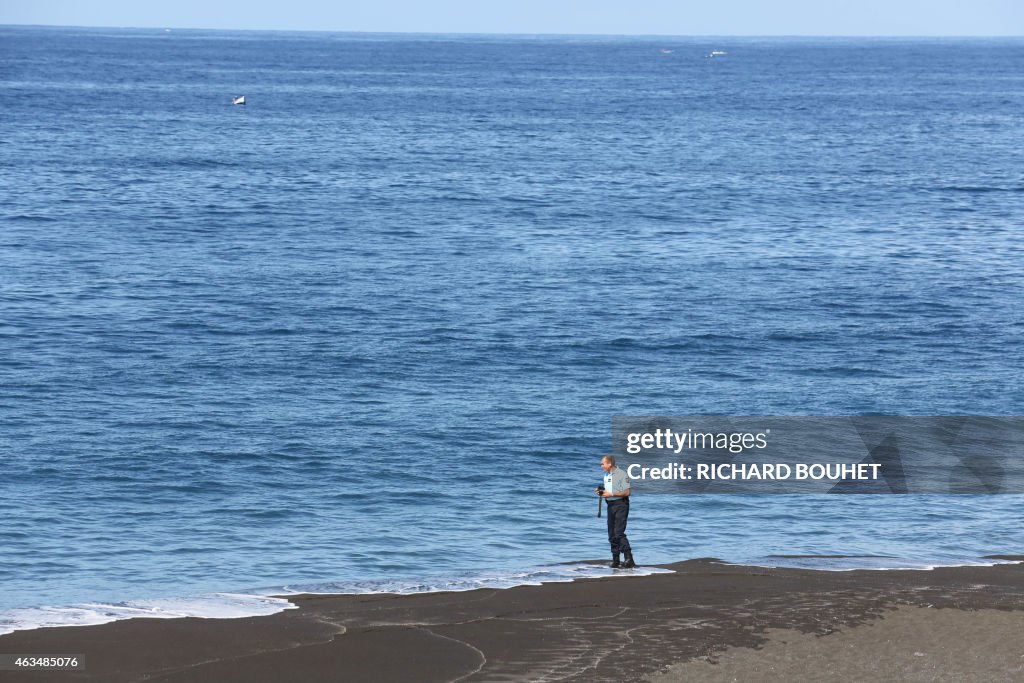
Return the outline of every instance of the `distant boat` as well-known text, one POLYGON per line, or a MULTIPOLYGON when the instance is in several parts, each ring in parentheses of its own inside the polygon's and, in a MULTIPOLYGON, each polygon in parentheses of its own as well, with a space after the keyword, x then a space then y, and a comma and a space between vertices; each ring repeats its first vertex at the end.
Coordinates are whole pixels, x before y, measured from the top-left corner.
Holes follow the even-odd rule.
POLYGON ((663 54, 669 54, 673 53, 673 50, 671 49, 662 49, 659 51, 663 54))
POLYGON ((235 105, 246 105, 245 96, 237 96, 239 97, 234 97, 232 100, 232 104, 235 105))
POLYGON ((717 50, 711 52, 706 56, 709 58, 713 58, 717 57, 726 56, 728 52, 717 50))

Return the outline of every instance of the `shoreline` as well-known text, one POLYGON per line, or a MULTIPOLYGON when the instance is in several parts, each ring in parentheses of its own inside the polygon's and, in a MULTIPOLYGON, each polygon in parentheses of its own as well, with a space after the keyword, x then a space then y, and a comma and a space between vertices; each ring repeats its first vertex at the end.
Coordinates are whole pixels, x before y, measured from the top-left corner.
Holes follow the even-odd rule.
MULTIPOLYGON (((537 585, 412 594, 304 594, 280 595, 297 606, 272 615, 226 619, 140 617, 92 626, 35 629, 0 635, 0 654, 80 654, 84 670, 4 673, 5 680, 118 681, 217 681, 331 680, 370 681, 456 681, 513 680, 626 681, 666 675, 689 662, 718 660, 723 652, 782 647, 770 635, 782 631, 826 637, 875 633, 860 626, 883 623, 901 608, 920 608, 912 622, 918 631, 940 623, 928 615, 944 610, 984 613, 1005 612, 1024 619, 1024 555, 995 555, 985 558, 1006 562, 985 566, 939 567, 932 569, 851 570, 785 569, 726 564, 707 557, 660 566, 673 572, 631 577, 603 577, 537 585)), ((946 633, 956 633, 945 620, 946 633)))
MULTIPOLYGON (((355 582, 348 586, 344 582, 304 583, 249 589, 224 590, 175 596, 146 597, 122 600, 88 600, 74 603, 11 607, 0 611, 0 637, 11 633, 49 628, 84 628, 137 618, 174 619, 184 618, 233 619, 271 615, 298 607, 288 599, 297 596, 410 595, 463 592, 480 589, 504 589, 603 578, 633 578, 672 571, 668 567, 686 560, 640 566, 631 571, 607 569, 607 560, 582 560, 504 570, 479 570, 458 574, 427 575, 414 578, 396 578, 355 582)), ((767 555, 763 561, 733 561, 710 557, 690 559, 760 569, 786 569, 831 572, 866 571, 929 571, 937 568, 982 567, 1018 562, 1014 555, 988 555, 969 560, 930 563, 883 555, 793 555, 767 555), (814 565, 814 560, 861 560, 856 566, 814 565), (869 560, 897 560, 894 565, 884 561, 872 566, 869 560), (793 561, 812 560, 808 565, 793 561), (771 563, 772 558, 783 563, 771 563)))

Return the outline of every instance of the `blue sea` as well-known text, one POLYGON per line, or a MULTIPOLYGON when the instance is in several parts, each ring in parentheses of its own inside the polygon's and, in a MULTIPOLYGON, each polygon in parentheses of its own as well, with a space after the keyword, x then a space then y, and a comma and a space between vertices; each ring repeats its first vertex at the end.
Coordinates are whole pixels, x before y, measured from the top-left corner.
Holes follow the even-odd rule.
MULTIPOLYGON (((581 563, 608 554, 593 494, 613 415, 1015 415, 1024 403, 1024 39, 802 39, 411 35, 0 27, 0 630, 147 616, 258 614, 285 607, 269 595, 294 592, 414 591, 565 580, 609 571, 581 563)), ((649 496, 636 493, 628 532, 641 565, 710 556, 731 562, 841 569, 976 564, 987 554, 1024 551, 1023 496, 649 496)))

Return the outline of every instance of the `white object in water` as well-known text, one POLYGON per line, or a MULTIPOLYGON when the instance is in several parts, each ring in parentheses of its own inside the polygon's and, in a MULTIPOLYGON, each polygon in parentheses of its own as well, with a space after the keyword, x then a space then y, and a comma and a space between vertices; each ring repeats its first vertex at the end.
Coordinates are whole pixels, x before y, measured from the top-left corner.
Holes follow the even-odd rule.
POLYGON ((662 49, 659 51, 663 54, 669 54, 673 53, 673 50, 671 49, 662 49))
POLYGON ((727 52, 718 50, 714 50, 707 55, 707 57, 711 58, 723 56, 727 55, 727 52))
POLYGON ((235 105, 246 105, 245 96, 237 96, 239 97, 234 97, 232 100, 232 104, 235 105))

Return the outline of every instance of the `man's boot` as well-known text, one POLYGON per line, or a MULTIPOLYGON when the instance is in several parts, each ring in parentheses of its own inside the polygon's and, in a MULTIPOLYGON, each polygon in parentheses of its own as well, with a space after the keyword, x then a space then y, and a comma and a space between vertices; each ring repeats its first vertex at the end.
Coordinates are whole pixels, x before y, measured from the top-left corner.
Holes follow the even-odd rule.
POLYGON ((621 564, 620 565, 619 553, 613 553, 612 557, 612 561, 609 567, 615 569, 620 568, 621 564))
POLYGON ((624 559, 623 568, 635 568, 636 565, 632 556, 631 551, 626 551, 624 555, 624 559))

